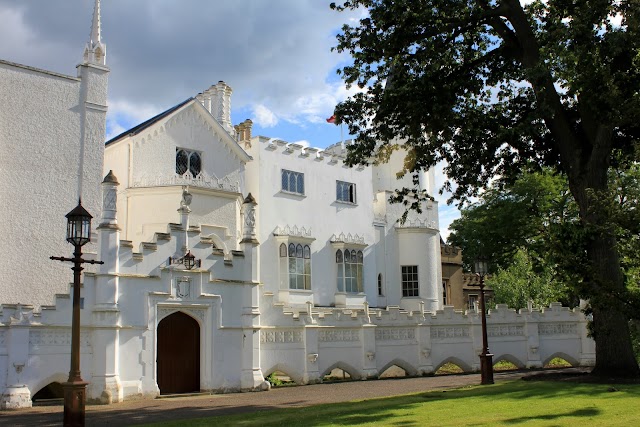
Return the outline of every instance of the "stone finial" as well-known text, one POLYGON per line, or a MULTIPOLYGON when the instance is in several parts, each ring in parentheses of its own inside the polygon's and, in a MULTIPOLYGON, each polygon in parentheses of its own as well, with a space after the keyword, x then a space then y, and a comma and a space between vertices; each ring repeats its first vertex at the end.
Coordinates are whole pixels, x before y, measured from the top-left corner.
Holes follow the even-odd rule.
POLYGON ((110 170, 103 180, 103 183, 110 183, 115 185, 119 185, 119 183, 115 175, 112 170, 110 170))
POLYGON ((103 180, 102 183, 103 205, 102 212, 102 219, 100 227, 107 226, 115 227, 117 223, 117 187, 119 183, 115 175, 111 169, 103 180))
POLYGON ((241 243, 252 243, 257 244, 256 225, 256 209, 257 203, 250 192, 245 199, 242 206, 243 222, 243 238, 241 243))
POLYGON ((180 208, 177 210, 180 215, 180 232, 177 237, 176 243, 178 251, 178 255, 182 250, 182 254, 186 254, 189 247, 188 239, 189 217, 191 210, 189 206, 192 201, 192 195, 189 191, 187 186, 182 186, 182 195, 180 203, 180 208))
POLYGON ((193 196, 192 195, 189 191, 187 186, 183 186, 182 196, 180 206, 182 208, 188 208, 190 205, 192 201, 193 196))

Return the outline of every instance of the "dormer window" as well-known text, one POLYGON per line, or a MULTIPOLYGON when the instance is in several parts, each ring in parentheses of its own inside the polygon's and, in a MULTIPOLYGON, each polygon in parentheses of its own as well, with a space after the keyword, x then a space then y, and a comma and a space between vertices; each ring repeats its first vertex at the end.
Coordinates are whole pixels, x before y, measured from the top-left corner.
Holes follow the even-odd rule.
POLYGON ((181 176, 189 172, 193 178, 197 177, 200 174, 202 165, 201 156, 200 152, 180 148, 176 148, 176 174, 181 176))

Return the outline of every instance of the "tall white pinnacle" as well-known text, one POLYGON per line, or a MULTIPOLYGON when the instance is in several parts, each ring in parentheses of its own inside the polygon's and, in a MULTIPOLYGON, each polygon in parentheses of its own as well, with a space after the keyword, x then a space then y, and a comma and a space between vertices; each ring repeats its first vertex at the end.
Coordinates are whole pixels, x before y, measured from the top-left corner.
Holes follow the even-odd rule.
POLYGON ((90 43, 94 44, 100 42, 101 33, 100 10, 100 0, 95 0, 95 4, 92 25, 91 30, 90 43))
POLYGON ((94 12, 93 17, 90 38, 85 48, 84 55, 84 59, 85 63, 88 63, 106 66, 106 44, 101 43, 101 23, 100 0, 95 0, 94 12))

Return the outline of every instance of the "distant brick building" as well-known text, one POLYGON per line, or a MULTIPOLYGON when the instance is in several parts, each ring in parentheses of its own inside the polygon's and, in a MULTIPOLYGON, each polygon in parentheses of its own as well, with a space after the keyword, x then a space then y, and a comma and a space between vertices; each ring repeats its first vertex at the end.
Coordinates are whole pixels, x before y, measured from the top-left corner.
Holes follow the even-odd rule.
MULTIPOLYGON (((475 303, 479 301, 479 277, 472 273, 466 273, 463 271, 462 250, 458 247, 448 245, 441 241, 442 286, 442 295, 443 305, 453 306, 456 309, 464 310, 473 309, 475 303)), ((493 298, 493 292, 490 288, 486 288, 485 293, 488 302, 493 298)))

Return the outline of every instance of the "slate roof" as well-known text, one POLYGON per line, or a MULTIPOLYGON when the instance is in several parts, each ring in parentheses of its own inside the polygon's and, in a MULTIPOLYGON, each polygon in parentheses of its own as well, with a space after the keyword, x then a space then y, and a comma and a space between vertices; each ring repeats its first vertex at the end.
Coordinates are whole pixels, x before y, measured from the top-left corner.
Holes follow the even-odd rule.
POLYGON ((179 109, 194 99, 195 98, 191 97, 186 100, 153 117, 138 125, 124 132, 105 142, 105 146, 118 140, 126 136, 136 135, 155 123, 179 109))

